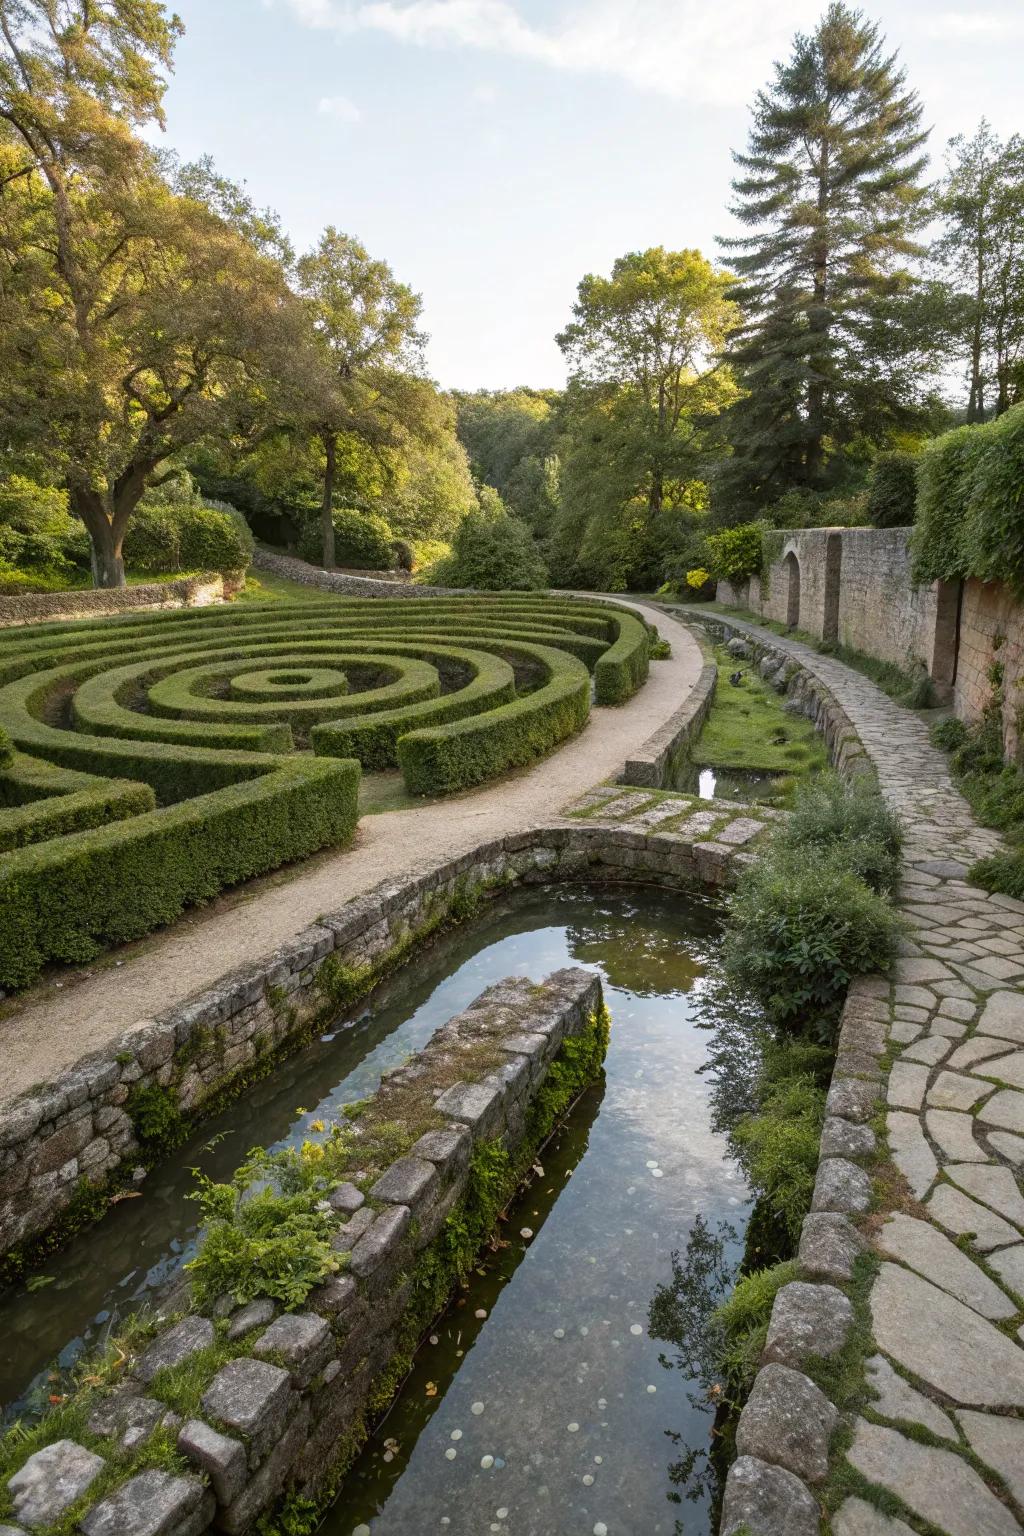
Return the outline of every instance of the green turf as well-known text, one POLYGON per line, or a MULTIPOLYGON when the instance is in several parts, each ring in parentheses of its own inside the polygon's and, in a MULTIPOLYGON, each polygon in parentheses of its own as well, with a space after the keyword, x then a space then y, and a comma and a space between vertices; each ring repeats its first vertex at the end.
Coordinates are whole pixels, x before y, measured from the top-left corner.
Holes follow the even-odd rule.
POLYGON ((714 648, 719 674, 713 704, 700 736, 690 751, 691 762, 699 766, 802 777, 828 767, 826 744, 808 720, 785 712, 781 697, 759 677, 750 663, 738 662, 722 648, 714 648), (734 686, 729 677, 739 671, 740 683, 734 686))

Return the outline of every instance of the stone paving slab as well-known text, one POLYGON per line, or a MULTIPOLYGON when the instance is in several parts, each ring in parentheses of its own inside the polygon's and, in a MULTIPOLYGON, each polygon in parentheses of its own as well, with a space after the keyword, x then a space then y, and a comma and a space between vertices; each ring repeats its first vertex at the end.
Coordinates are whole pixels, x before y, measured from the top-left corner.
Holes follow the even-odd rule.
MULTIPOLYGON (((835 1536, 906 1536, 920 1528, 950 1536, 1017 1536, 1024 1528, 1024 1201, 1020 1185, 1024 1142, 1024 903, 975 888, 965 878, 972 863, 1001 849, 1001 837, 977 824, 920 718, 887 698, 866 677, 804 645, 730 618, 727 626, 799 664, 834 698, 853 727, 905 832, 904 872, 897 904, 909 920, 907 939, 890 975, 855 983, 856 996, 880 1000, 888 1017, 887 1152, 905 1180, 906 1208, 867 1228, 881 1262, 869 1296, 875 1354, 867 1363, 868 1401, 856 1423, 848 1425, 845 1459, 861 1480, 861 1494, 846 1498, 830 1519, 835 1536)), ((830 1094, 830 1112, 871 1120, 871 1086, 836 1075, 830 1094)), ((751 1536, 769 1531, 749 1504, 746 1511, 751 1536)), ((856 1020, 844 1014, 843 1048, 856 1020)))

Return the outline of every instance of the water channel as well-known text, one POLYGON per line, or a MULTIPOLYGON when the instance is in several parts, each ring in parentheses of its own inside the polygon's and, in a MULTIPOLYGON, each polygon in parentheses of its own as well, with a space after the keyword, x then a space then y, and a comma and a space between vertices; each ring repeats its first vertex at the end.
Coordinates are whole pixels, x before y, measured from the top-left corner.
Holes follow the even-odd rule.
POLYGON ((226 1178, 253 1144, 299 1143, 312 1122, 373 1091, 383 1073, 421 1046, 439 1024, 472 1001, 487 984, 511 973, 539 979, 569 963, 599 970, 614 1023, 606 1070, 544 1152, 533 1182, 511 1207, 497 1243, 425 1343, 398 1401, 358 1459, 323 1527, 326 1536, 398 1536, 434 1530, 454 1536, 559 1536, 576 1532, 612 1536, 708 1536, 711 1521, 704 1497, 684 1502, 677 1469, 681 1445, 707 1445, 713 1419, 678 1366, 671 1344, 650 1336, 647 1316, 652 1296, 671 1279, 671 1254, 684 1248, 696 1216, 732 1223, 740 1242, 748 1211, 747 1192, 721 1138, 710 1130, 709 1085, 699 1074, 708 1038, 694 1023, 694 1004, 718 934, 713 905, 652 889, 569 889, 510 893, 473 924, 437 942, 377 992, 353 1024, 325 1035, 215 1120, 97 1225, 48 1262, 43 1282, 0 1298, 6 1343, 0 1368, 0 1393, 10 1416, 36 1413, 76 1358, 132 1307, 155 1305, 196 1246, 191 1167, 226 1178))

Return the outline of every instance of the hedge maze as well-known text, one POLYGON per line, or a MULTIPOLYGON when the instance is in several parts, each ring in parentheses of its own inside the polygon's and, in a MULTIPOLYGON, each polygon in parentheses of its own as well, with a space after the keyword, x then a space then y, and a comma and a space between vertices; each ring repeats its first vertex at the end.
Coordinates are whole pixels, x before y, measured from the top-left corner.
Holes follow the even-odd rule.
POLYGON ((566 599, 504 595, 443 599, 337 600, 157 613, 27 627, 0 632, 0 988, 25 986, 51 961, 82 961, 107 944, 139 936, 239 881, 348 839, 355 828, 360 770, 400 768, 410 792, 434 795, 459 790, 530 762, 582 728, 592 700, 611 705, 625 700, 646 680, 651 634, 639 618, 612 605, 566 599))

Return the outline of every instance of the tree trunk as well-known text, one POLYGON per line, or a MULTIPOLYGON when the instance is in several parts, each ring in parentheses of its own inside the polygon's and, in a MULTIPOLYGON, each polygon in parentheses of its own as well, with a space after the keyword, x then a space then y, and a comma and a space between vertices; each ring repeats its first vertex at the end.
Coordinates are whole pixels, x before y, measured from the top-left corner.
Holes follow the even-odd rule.
POLYGON ((322 564, 324 569, 333 570, 335 563, 335 533, 333 521, 333 496, 336 466, 336 452, 337 438, 335 432, 323 431, 322 436, 326 457, 321 514, 322 548, 322 564))
POLYGON ((126 518, 118 521, 108 512, 103 495, 99 492, 72 488, 69 497, 72 510, 80 517, 89 532, 91 543, 91 565, 94 586, 100 588, 120 588, 126 585, 122 548, 126 518))
POLYGON ((971 378, 966 420, 969 424, 984 421, 984 383, 981 370, 983 343, 983 327, 985 307, 984 233, 983 224, 979 223, 976 233, 976 284, 974 321, 971 340, 971 378))

